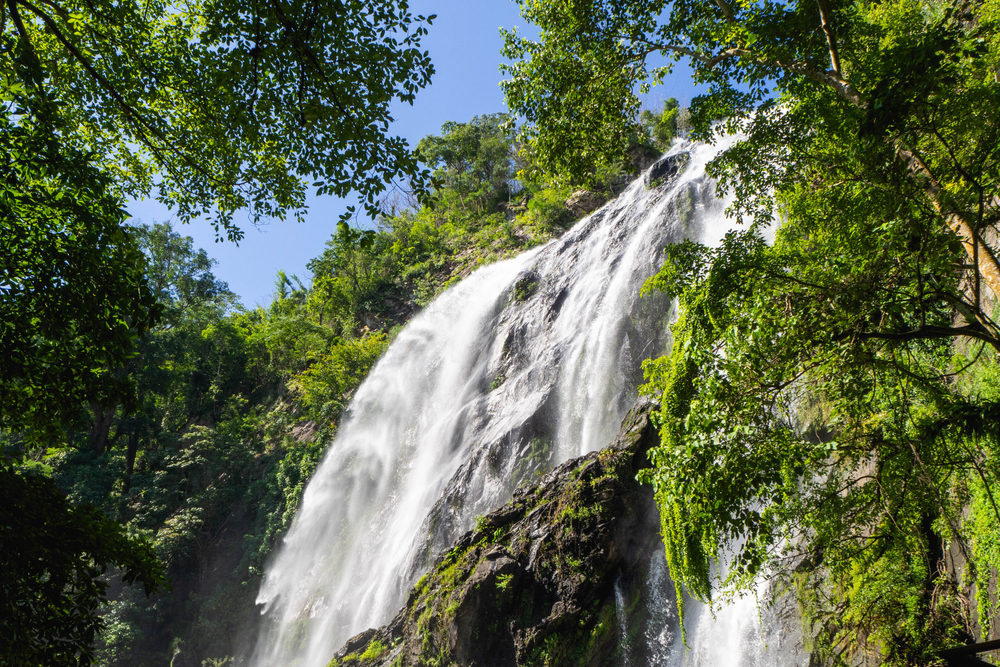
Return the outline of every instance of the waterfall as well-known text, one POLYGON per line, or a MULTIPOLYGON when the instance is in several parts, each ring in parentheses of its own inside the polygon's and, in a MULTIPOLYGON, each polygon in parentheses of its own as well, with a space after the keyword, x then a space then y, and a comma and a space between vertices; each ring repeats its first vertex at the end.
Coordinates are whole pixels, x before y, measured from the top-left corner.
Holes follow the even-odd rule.
MULTIPOLYGON (((662 296, 638 297, 642 284, 657 269, 664 245, 690 237, 715 244, 729 226, 704 167, 719 148, 677 142, 666 160, 683 170, 660 183, 639 178, 618 198, 579 223, 559 239, 507 261, 482 268, 437 299, 405 327, 359 389, 338 434, 306 490, 297 517, 269 567, 258 597, 266 620, 254 654, 255 666, 323 667, 345 640, 359 631, 386 623, 404 603, 408 591, 440 552, 484 514, 506 502, 515 488, 563 461, 609 444, 636 395, 643 359, 666 352, 672 303, 662 296)), ((671 629, 661 635, 663 664, 678 664, 679 652, 670 650, 671 629)), ((739 623, 753 627, 758 615, 755 608, 735 610, 739 623)), ((691 617, 700 627, 712 624, 707 614, 697 610, 691 617)))

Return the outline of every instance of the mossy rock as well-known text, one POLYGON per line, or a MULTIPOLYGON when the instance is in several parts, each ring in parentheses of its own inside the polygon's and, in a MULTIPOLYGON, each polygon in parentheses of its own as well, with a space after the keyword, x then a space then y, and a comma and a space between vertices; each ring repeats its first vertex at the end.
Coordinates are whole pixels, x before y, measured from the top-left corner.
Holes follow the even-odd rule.
POLYGON ((650 490, 634 481, 637 471, 647 465, 646 451, 658 442, 657 432, 650 420, 650 403, 643 402, 629 413, 615 442, 605 449, 562 464, 534 485, 518 488, 509 504, 482 518, 443 555, 411 591, 407 603, 390 624, 355 636, 335 655, 336 664, 379 665, 401 667, 421 665, 532 666, 604 665, 621 663, 622 626, 627 634, 639 634, 642 615, 619 607, 615 595, 615 582, 624 575, 641 578, 654 550, 659 548, 656 511, 650 490))

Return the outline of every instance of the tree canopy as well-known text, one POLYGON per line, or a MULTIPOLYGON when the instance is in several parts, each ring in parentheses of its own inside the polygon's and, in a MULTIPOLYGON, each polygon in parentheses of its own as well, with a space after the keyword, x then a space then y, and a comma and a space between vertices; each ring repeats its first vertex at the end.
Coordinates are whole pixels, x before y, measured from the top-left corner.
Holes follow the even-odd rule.
POLYGON ((159 310, 144 278, 142 254, 123 223, 126 215, 107 175, 98 169, 91 158, 57 139, 63 126, 43 110, 30 114, 24 111, 17 125, 7 116, 0 118, 0 149, 6 158, 0 162, 0 317, 0 427, 23 433, 30 441, 51 443, 60 429, 76 425, 85 402, 129 402, 132 395, 129 384, 114 373, 132 352, 134 339, 155 321, 159 310))
POLYGON ((389 134, 390 108, 396 102, 412 103, 418 90, 429 83, 434 68, 420 44, 433 17, 413 16, 406 3, 392 0, 337 0, 321 3, 282 0, 253 4, 213 1, 178 5, 167 2, 76 2, 13 0, 0 6, 0 99, 15 102, 7 111, 16 115, 16 101, 45 89, 63 120, 60 140, 93 155, 98 167, 111 175, 118 193, 136 198, 153 193, 183 220, 207 217, 233 240, 243 234, 232 219, 237 210, 246 210, 251 221, 302 213, 310 182, 318 194, 358 195, 374 217, 380 192, 395 178, 412 179, 419 187, 426 179, 405 139, 389 134))
POLYGON ((988 572, 1000 565, 990 551, 1000 519, 990 488, 998 482, 997 395, 982 378, 993 377, 1000 332, 993 315, 1000 286, 996 257, 1000 165, 997 3, 936 0, 766 2, 613 0, 521 3, 523 14, 541 28, 537 43, 508 33, 506 52, 516 60, 504 85, 510 107, 528 120, 524 135, 550 170, 574 173, 615 157, 606 137, 623 137, 637 120, 635 90, 664 76, 666 68, 647 66, 652 53, 687 60, 709 92, 691 101, 692 135, 708 142, 724 131, 741 138, 709 166, 721 189, 734 195, 730 214, 744 228, 731 232, 717 249, 689 243, 667 248, 665 268, 647 286, 679 297, 680 314, 670 355, 648 362, 646 390, 661 399, 662 442, 644 476, 656 489, 672 578, 700 598, 743 592, 762 577, 790 572, 821 658, 834 665, 872 655, 891 664, 928 664, 936 647, 969 636, 954 600, 956 582, 940 568, 943 540, 958 540, 973 561, 968 572, 988 572), (726 570, 714 567, 725 544, 736 550, 726 570), (979 518, 979 535, 962 518, 967 501, 979 518), (778 226, 773 244, 763 241, 766 226, 778 226))
POLYGON ((468 198, 479 213, 491 208, 509 195, 513 178, 514 152, 511 130, 507 128, 511 121, 507 114, 489 114, 475 117, 467 123, 447 122, 442 127, 442 135, 428 135, 418 143, 417 152, 421 160, 436 170, 432 173, 441 185, 441 191, 451 193, 459 197, 464 207, 468 198))
POLYGON ((94 657, 93 645, 97 634, 104 624, 98 612, 102 604, 107 602, 108 583, 105 578, 111 568, 118 568, 125 583, 142 583, 147 596, 163 586, 163 567, 148 541, 128 535, 122 527, 92 506, 71 506, 63 493, 50 478, 35 473, 19 474, 5 464, 0 464, 0 501, 5 512, 0 529, 0 562, 4 575, 0 588, 0 663, 6 667, 74 667, 91 663, 94 657))

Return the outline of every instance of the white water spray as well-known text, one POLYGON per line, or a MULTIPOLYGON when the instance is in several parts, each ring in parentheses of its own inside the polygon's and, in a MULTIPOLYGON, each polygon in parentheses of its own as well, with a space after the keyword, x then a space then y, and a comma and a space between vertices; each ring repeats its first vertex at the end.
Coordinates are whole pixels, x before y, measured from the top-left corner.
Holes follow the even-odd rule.
MULTIPOLYGON (((508 261, 483 268, 441 296, 403 330, 357 392, 338 435, 305 492, 298 516, 269 568, 258 598, 266 616, 252 664, 323 667, 350 635, 386 623, 404 603, 407 592, 436 556, 474 523, 475 518, 502 505, 517 485, 552 465, 609 444, 636 396, 641 360, 665 352, 671 308, 665 297, 638 298, 643 281, 655 272, 664 245, 690 237, 714 245, 728 228, 723 207, 703 169, 719 148, 677 144, 673 164, 688 166, 665 185, 649 188, 639 178, 621 196, 575 226, 560 239, 508 261)), ((677 664, 681 652, 664 645, 662 664, 677 664)))

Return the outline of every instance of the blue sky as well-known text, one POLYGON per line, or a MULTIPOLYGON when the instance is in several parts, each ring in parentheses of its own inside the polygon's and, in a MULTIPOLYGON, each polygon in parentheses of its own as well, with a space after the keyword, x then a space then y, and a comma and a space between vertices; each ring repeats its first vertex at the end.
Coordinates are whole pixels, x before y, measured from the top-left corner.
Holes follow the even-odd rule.
MULTIPOLYGON (((439 133, 441 125, 447 121, 465 122, 476 115, 506 110, 500 88, 501 39, 499 29, 517 27, 522 35, 532 35, 531 29, 519 15, 517 4, 511 0, 411 0, 410 7, 415 14, 438 14, 422 44, 430 53, 436 72, 429 87, 419 92, 413 106, 401 105, 395 110, 393 131, 415 145, 423 136, 439 133)), ((152 200, 133 202, 127 207, 134 219, 147 223, 171 221, 178 232, 193 237, 196 247, 203 247, 218 263, 214 271, 242 300, 245 306, 266 305, 270 300, 276 273, 280 270, 296 275, 308 284, 310 276, 305 264, 322 252, 325 242, 334 232, 338 217, 352 201, 312 197, 309 201, 309 211, 304 222, 276 220, 258 229, 244 223, 245 238, 238 246, 228 241, 216 243, 214 230, 205 222, 181 225, 165 207, 152 200)), ((658 107, 660 100, 673 96, 685 103, 695 94, 687 70, 679 67, 665 84, 650 94, 650 104, 658 107)))

